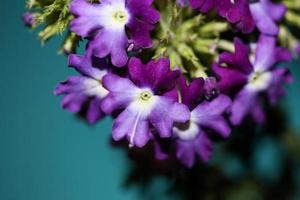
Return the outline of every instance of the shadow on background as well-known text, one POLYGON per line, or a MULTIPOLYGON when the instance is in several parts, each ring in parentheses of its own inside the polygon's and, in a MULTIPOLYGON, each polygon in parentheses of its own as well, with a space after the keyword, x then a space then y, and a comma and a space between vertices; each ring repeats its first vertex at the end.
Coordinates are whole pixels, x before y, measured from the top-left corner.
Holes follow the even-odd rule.
MULTIPOLYGON (((191 169, 186 169, 177 162, 175 158, 170 158, 165 161, 158 161, 154 159, 153 148, 149 144, 147 149, 139 150, 137 149, 128 151, 129 158, 131 158, 132 166, 127 178, 124 183, 124 188, 138 187, 141 195, 142 199, 165 199, 208 200, 212 199, 229 200, 248 200, 271 199, 275 200, 296 199, 300 199, 299 192, 300 188, 299 181, 299 171, 300 149, 300 141, 297 134, 290 129, 287 123, 286 114, 282 108, 272 108, 267 111, 268 120, 264 127, 255 127, 252 122, 247 122, 241 127, 233 133, 232 137, 225 142, 219 144, 215 149, 213 160, 207 165, 200 162, 191 169)), ((122 147, 128 150, 125 141, 122 147)))

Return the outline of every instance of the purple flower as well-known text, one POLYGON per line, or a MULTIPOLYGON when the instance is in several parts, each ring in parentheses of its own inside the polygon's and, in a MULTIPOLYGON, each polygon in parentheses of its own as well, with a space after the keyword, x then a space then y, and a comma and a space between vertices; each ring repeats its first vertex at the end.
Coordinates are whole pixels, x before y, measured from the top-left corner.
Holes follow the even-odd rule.
POLYGON ((34 13, 26 12, 27 13, 23 14, 22 19, 25 25, 31 28, 32 27, 33 27, 36 22, 35 15, 34 13))
POLYGON ((218 0, 218 12, 221 16, 225 18, 231 23, 235 25, 235 27, 242 31, 244 33, 249 33, 253 31, 255 27, 255 23, 254 22, 250 11, 249 6, 248 0, 218 0))
POLYGON ((85 56, 81 56, 72 54, 69 57, 69 66, 74 68, 82 75, 78 76, 72 76, 66 81, 62 82, 58 84, 55 90, 55 95, 60 95, 64 94, 62 102, 62 107, 67 109, 71 112, 75 113, 82 112, 86 115, 87 121, 90 123, 94 123, 98 120, 104 116, 104 114, 101 109, 101 105, 103 98, 109 93, 102 85, 102 79, 105 74, 107 74, 107 63, 105 59, 96 58, 91 55, 90 51, 87 51, 85 56))
POLYGON ((189 0, 190 4, 191 7, 200 11, 200 12, 204 12, 204 13, 209 11, 210 9, 214 8, 218 5, 219 1, 218 3, 219 0, 189 0))
POLYGON ((101 0, 101 3, 94 4, 90 3, 85 0, 73 0, 70 6, 70 10, 75 17, 70 24, 70 30, 81 36, 90 38, 90 47, 92 50, 94 55, 101 58, 111 55, 112 63, 116 66, 120 67, 126 65, 128 58, 126 48, 133 49, 148 48, 152 46, 152 41, 149 32, 154 29, 154 24, 157 23, 160 17, 159 12, 151 7, 153 0, 101 0), (126 33, 128 28, 128 36, 126 33))
POLYGON ((284 94, 284 91, 282 87, 282 83, 287 83, 291 81, 291 76, 286 68, 275 68, 276 64, 283 61, 288 61, 292 58, 290 52, 283 48, 276 47, 276 38, 269 36, 261 35, 257 44, 254 61, 250 62, 250 49, 238 39, 234 39, 235 49, 235 53, 224 53, 220 55, 219 64, 214 65, 213 69, 220 78, 220 82, 219 83, 221 91, 226 93, 235 94, 233 104, 231 108, 231 115, 230 119, 233 124, 236 125, 240 124, 246 115, 250 114, 256 122, 260 123, 264 121, 264 113, 261 107, 261 94, 267 94, 269 101, 274 105, 280 96, 284 94))
POLYGON ((274 3, 270 0, 189 0, 191 7, 200 11, 201 12, 207 12, 212 9, 217 9, 219 15, 227 19, 231 23, 238 29, 245 33, 249 33, 254 30, 255 26, 259 29, 261 33, 272 35, 277 35, 279 30, 276 22, 280 21, 286 12, 286 8, 283 4, 279 3, 274 3))
POLYGON ((272 35, 277 35, 279 31, 279 27, 277 26, 276 22, 280 21, 285 14, 287 9, 286 8, 283 3, 274 3, 273 4, 271 0, 257 0, 252 2, 254 3, 250 3, 250 10, 255 23, 257 27, 260 31, 262 33, 272 35))
POLYGON ((129 77, 125 78, 110 73, 103 78, 103 85, 109 92, 108 96, 103 100, 102 109, 107 113, 117 110, 121 110, 121 112, 114 121, 112 133, 114 140, 118 141, 124 138, 128 139, 130 147, 134 146, 143 147, 152 136, 151 129, 155 129, 161 138, 167 138, 172 136, 172 129, 174 122, 184 122, 188 120, 191 114, 185 105, 175 102, 173 98, 171 98, 179 71, 170 71, 170 64, 168 59, 163 58, 157 61, 150 61, 147 65, 142 64, 140 60, 136 58, 131 58, 128 65, 129 77))
POLYGON ((194 163, 196 155, 206 163, 210 159, 212 152, 212 142, 207 134, 207 130, 215 132, 219 134, 223 137, 228 137, 231 131, 231 130, 222 114, 229 108, 231 104, 230 98, 224 95, 220 95, 210 101, 204 100, 199 102, 200 97, 205 93, 205 84, 203 79, 199 78, 192 81, 188 87, 183 76, 180 81, 180 90, 182 102, 188 106, 191 112, 191 118, 185 123, 177 123, 173 129, 174 134, 176 137, 176 156, 182 163, 188 167, 191 167, 194 163))
POLYGON ((277 26, 276 22, 281 20, 287 10, 283 4, 276 4, 271 2, 271 0, 219 0, 219 4, 218 8, 219 14, 227 19, 231 23, 235 24, 236 27, 244 33, 248 33, 252 32, 255 26, 259 29, 261 33, 272 35, 277 35, 279 30, 278 26, 277 26))
MULTIPOLYGON (((224 137, 228 137, 231 130, 222 114, 229 108, 231 104, 230 98, 224 95, 220 95, 209 101, 202 99, 206 92, 205 83, 204 79, 200 78, 194 79, 188 86, 185 78, 181 76, 177 87, 179 91, 179 100, 183 103, 188 106, 191 113, 191 116, 187 122, 183 123, 176 123, 173 129, 173 137, 171 143, 175 144, 176 148, 176 156, 186 167, 192 167, 197 157, 207 163, 212 154, 213 146, 212 142, 207 133, 209 130, 217 133, 224 137)), ((159 159, 166 159, 168 156, 168 150, 171 145, 157 139, 154 141, 156 158, 159 159)))

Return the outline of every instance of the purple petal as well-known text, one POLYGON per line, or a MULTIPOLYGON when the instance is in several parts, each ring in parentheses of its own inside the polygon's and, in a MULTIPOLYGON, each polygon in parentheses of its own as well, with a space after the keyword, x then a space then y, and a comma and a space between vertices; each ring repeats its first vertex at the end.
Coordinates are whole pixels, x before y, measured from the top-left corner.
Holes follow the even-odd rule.
POLYGON ((178 140, 176 142, 177 149, 176 154, 177 159, 179 159, 186 167, 191 168, 193 165, 195 161, 195 155, 194 146, 190 144, 192 143, 190 141, 186 141, 178 140))
POLYGON ((168 98, 164 97, 156 97, 158 98, 156 106, 155 106, 150 115, 150 121, 152 124, 157 130, 159 134, 162 138, 171 137, 173 124, 175 122, 179 122, 183 123, 190 119, 190 113, 189 109, 185 105, 178 103, 174 102, 168 98))
MULTIPOLYGON (((261 32, 265 34, 272 35, 277 35, 279 31, 279 27, 276 24, 272 19, 270 15, 266 11, 261 3, 257 2, 259 3, 254 3, 250 4, 250 9, 254 20, 256 25, 261 32)), ((272 10, 271 12, 273 12, 272 10)))
POLYGON ((275 104, 277 103, 279 98, 285 95, 285 91, 283 87, 283 84, 286 83, 291 83, 293 80, 293 78, 290 72, 287 68, 278 68, 272 71, 272 81, 271 86, 267 92, 268 92, 269 102, 270 100, 271 104, 275 104))
POLYGON ((70 4, 70 11, 74 16, 75 14, 75 18, 71 21, 70 26, 71 31, 76 33, 81 36, 85 37, 90 36, 91 33, 98 29, 102 28, 101 20, 102 16, 103 8, 102 10, 102 5, 98 4, 93 4, 89 3, 85 0, 73 0, 70 4))
POLYGON ((162 58, 157 61, 155 61, 151 60, 150 62, 145 65, 144 66, 140 60, 141 59, 135 58, 134 57, 130 59, 128 66, 130 76, 134 83, 140 87, 146 87, 151 88, 154 92, 161 91, 167 91, 173 88, 175 84, 176 80, 176 79, 179 75, 179 71, 171 71, 170 68, 170 63, 169 59, 165 58, 162 58))
POLYGON ((192 111, 192 116, 191 120, 195 121, 197 123, 201 126, 209 128, 215 131, 224 137, 228 137, 231 131, 231 130, 224 117, 222 116, 225 111, 230 107, 231 103, 231 102, 230 98, 224 95, 219 95, 218 97, 214 99, 210 102, 207 101, 200 104, 192 111))
POLYGON ((180 91, 181 95, 181 101, 191 109, 192 109, 197 105, 200 98, 204 93, 204 82, 203 78, 199 78, 192 80, 190 84, 188 85, 187 86, 187 81, 183 75, 181 75, 179 79, 179 85, 178 87, 180 91))
POLYGON ((248 75, 241 72, 240 71, 233 68, 233 69, 229 67, 223 67, 215 64, 213 67, 213 70, 214 72, 220 80, 219 81, 219 85, 221 92, 228 94, 229 93, 233 90, 240 87, 244 85, 248 82, 248 75))
POLYGON ((86 114, 86 117, 89 123, 93 124, 103 117, 104 115, 104 114, 101 109, 101 100, 96 98, 91 101, 86 114))
POLYGON ((210 160, 212 153, 213 149, 213 145, 211 140, 210 139, 207 135, 206 133, 202 132, 196 139, 194 142, 195 149, 197 153, 204 162, 206 163, 210 160))
POLYGON ((235 98, 232 104, 231 109, 231 113, 230 120, 232 124, 237 125, 241 124, 242 121, 245 117, 251 110, 252 108, 255 104, 257 100, 257 93, 256 93, 253 91, 245 89, 242 89, 235 98))
POLYGON ((103 30, 99 33, 97 35, 90 43, 91 43, 90 48, 92 48, 93 54, 98 57, 102 58, 108 56, 110 53, 112 61, 112 64, 118 67, 120 67, 124 66, 127 62, 128 58, 127 53, 125 49, 128 43, 128 40, 125 32, 125 28, 122 30, 113 30, 107 29, 103 30))
POLYGON ((136 96, 138 88, 128 79, 117 76, 113 74, 109 74, 103 77, 103 86, 110 92, 107 96, 103 101, 101 107, 103 111, 107 113, 111 113, 112 111, 124 108, 128 106, 130 102, 134 101, 133 100, 136 96))
POLYGON ((114 140, 118 141, 124 138, 125 136, 128 139, 130 146, 144 147, 150 138, 150 134, 149 130, 148 121, 144 118, 138 113, 132 112, 134 110, 130 108, 128 108, 122 112, 114 121, 112 135, 114 140))

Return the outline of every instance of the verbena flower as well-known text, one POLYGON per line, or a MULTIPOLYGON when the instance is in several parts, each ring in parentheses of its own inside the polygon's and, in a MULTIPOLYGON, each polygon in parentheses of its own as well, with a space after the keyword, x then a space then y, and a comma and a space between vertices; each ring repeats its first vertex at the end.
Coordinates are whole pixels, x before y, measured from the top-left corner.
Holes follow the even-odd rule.
POLYGON ((90 43, 94 55, 101 58, 111 55, 112 63, 116 66, 120 67, 125 65, 128 59, 126 48, 133 49, 148 48, 152 46, 152 41, 149 32, 154 29, 154 24, 157 23, 160 17, 159 12, 151 7, 153 0, 103 0, 99 3, 90 3, 85 0, 72 0, 70 7, 70 11, 76 17, 71 21, 70 28, 71 30, 81 36, 85 37, 89 37, 90 43), (126 33, 128 28, 128 34, 126 33))
POLYGON ((286 11, 286 7, 281 3, 274 3, 273 4, 271 0, 253 0, 250 4, 250 10, 255 23, 257 27, 262 33, 272 35, 277 35, 279 31, 279 28, 276 22, 280 21, 283 17, 286 11))
POLYGON ((179 74, 179 71, 170 71, 170 64, 168 59, 162 58, 156 62, 157 61, 151 61, 145 65, 137 58, 131 58, 128 65, 129 77, 124 78, 111 73, 107 75, 103 78, 103 85, 109 92, 102 105, 102 109, 107 113, 117 110, 121 110, 121 112, 114 121, 112 134, 115 141, 125 138, 127 138, 130 146, 134 146, 141 147, 145 145, 152 136, 151 129, 155 129, 161 138, 167 138, 172 136, 172 129, 174 122, 186 122, 190 117, 190 113, 188 109, 185 105, 176 102, 169 96, 174 90, 175 82, 179 74))
POLYGON ((285 49, 280 47, 276 47, 276 38, 269 36, 261 35, 256 47, 255 58, 251 61, 250 49, 240 41, 237 37, 234 41, 235 47, 235 53, 224 53, 220 55, 218 64, 214 65, 213 69, 220 78, 220 82, 219 82, 221 91, 227 93, 235 94, 233 104, 231 108, 231 115, 230 119, 233 124, 236 125, 240 124, 246 115, 251 115, 255 121, 260 123, 264 121, 264 113, 261 107, 262 103, 260 98, 262 94, 266 94, 269 98, 269 102, 274 104, 277 100, 284 92, 282 87, 282 83, 287 83, 291 81, 291 76, 289 73, 288 69, 276 67, 276 64, 283 61, 288 61, 292 58, 290 52, 285 49))
POLYGON ((255 23, 254 22, 249 8, 249 4, 248 0, 217 0, 218 6, 217 8, 218 10, 219 15, 227 19, 230 23, 234 24, 235 27, 240 30, 244 33, 249 33, 253 31, 255 27, 255 23))
POLYGON ((253 31, 256 26, 261 32, 265 34, 274 35, 278 34, 279 29, 276 23, 281 20, 284 15, 286 11, 286 7, 282 4, 278 3, 274 3, 270 0, 189 0, 191 7, 200 11, 201 12, 207 12, 211 9, 215 9, 218 11, 219 15, 225 18, 237 28, 244 33, 249 33, 253 31))
POLYGON ((62 107, 74 113, 82 112, 85 114, 86 118, 89 123, 94 123, 98 120, 102 118, 104 115, 101 108, 101 103, 103 99, 109 92, 102 86, 102 80, 103 76, 107 74, 108 70, 107 69, 108 65, 106 60, 94 57, 89 50, 87 51, 85 56, 81 56, 73 54, 69 56, 69 66, 77 70, 81 75, 79 76, 73 76, 69 77, 67 81, 62 82, 58 84, 54 91, 56 95, 64 95, 62 102, 62 107))
MULTIPOLYGON (((181 76, 178 87, 180 93, 179 98, 181 102, 188 106, 191 113, 189 120, 184 123, 175 123, 173 130, 173 142, 176 147, 176 156, 186 167, 192 167, 197 157, 198 157, 205 162, 208 162, 212 154, 213 146, 211 139, 209 137, 208 132, 214 132, 224 137, 228 137, 231 130, 223 115, 230 106, 231 102, 230 98, 224 95, 220 95, 208 101, 204 98, 206 92, 204 79, 200 78, 194 79, 188 86, 185 78, 181 76)), ((169 154, 163 151, 163 147, 164 143, 161 144, 159 140, 155 142, 156 152, 157 159, 164 159, 169 154)))

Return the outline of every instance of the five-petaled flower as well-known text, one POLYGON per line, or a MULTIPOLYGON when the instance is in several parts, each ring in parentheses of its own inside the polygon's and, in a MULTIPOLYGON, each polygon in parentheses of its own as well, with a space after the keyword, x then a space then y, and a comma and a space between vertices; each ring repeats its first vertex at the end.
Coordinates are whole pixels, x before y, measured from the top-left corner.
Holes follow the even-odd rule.
POLYGON ((94 55, 101 58, 110 55, 113 65, 120 67, 126 65, 128 59, 127 50, 144 48, 148 48, 152 46, 152 41, 149 32, 154 29, 154 24, 158 22, 160 16, 159 12, 152 8, 151 5, 153 0, 103 0, 99 3, 90 3, 85 0, 72 0, 70 7, 70 11, 76 17, 71 21, 70 30, 81 36, 89 38, 90 42, 90 47, 94 55))
POLYGON ((190 112, 186 106, 175 101, 170 97, 175 91, 175 83, 180 71, 171 71, 169 60, 164 57, 157 61, 151 61, 145 65, 137 58, 131 58, 128 65, 129 77, 124 78, 111 73, 107 75, 103 78, 103 85, 109 92, 102 105, 102 109, 107 113, 121 109, 122 111, 114 121, 112 135, 115 140, 119 140, 125 137, 128 139, 130 146, 136 146, 141 147, 145 145, 152 136, 152 129, 155 129, 161 138, 167 138, 172 136, 172 127, 175 122, 186 122, 190 117, 190 112))
POLYGON ((101 109, 101 103, 103 99, 109 92, 102 86, 102 80, 103 76, 107 74, 108 70, 107 68, 108 66, 107 61, 104 59, 97 58, 92 55, 90 51, 86 51, 86 55, 82 56, 76 55, 73 54, 69 56, 69 66, 74 68, 82 75, 78 76, 72 76, 66 81, 62 82, 58 84, 55 90, 55 94, 58 95, 64 94, 62 102, 62 107, 67 109, 71 112, 77 113, 82 111, 85 115, 89 123, 94 123, 104 116, 104 114, 101 109), (87 110, 83 109, 87 105, 87 110))
POLYGON ((218 64, 215 64, 213 68, 215 72, 220 78, 220 87, 222 92, 235 94, 233 104, 231 108, 231 115, 230 119, 233 124, 236 125, 240 124, 244 118, 249 112, 255 121, 260 123, 264 121, 264 113, 261 107, 262 103, 260 98, 262 94, 267 94, 271 103, 275 103, 279 97, 285 92, 282 87, 282 83, 289 83, 292 78, 287 68, 280 67, 276 67, 277 62, 290 61, 291 55, 287 49, 279 47, 276 47, 276 38, 269 36, 261 35, 257 44, 255 54, 255 58, 252 62, 250 52, 250 48, 243 44, 242 41, 236 38, 234 41, 235 47, 235 53, 229 53, 226 52, 220 55, 218 64))

